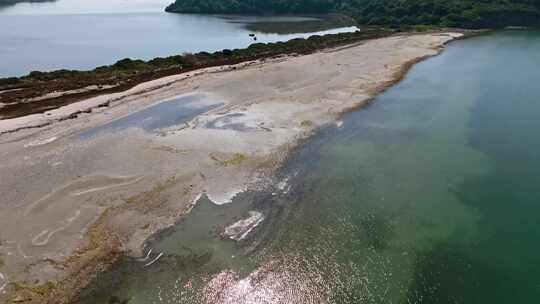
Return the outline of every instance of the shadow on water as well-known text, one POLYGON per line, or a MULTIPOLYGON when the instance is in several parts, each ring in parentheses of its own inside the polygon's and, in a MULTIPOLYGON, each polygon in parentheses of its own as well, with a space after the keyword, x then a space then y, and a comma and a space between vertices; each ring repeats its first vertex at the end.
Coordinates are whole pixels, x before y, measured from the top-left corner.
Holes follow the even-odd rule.
POLYGON ((410 287, 408 294, 404 303, 432 304, 447 303, 482 303, 483 296, 476 292, 480 287, 481 281, 477 274, 480 272, 491 273, 491 269, 482 266, 481 261, 473 261, 466 255, 454 249, 452 245, 442 244, 424 253, 419 253, 416 261, 414 282, 410 287))
POLYGON ((329 16, 319 16, 316 18, 300 18, 296 20, 282 20, 284 21, 275 20, 271 17, 267 20, 260 18, 254 21, 245 20, 246 22, 245 28, 251 31, 261 33, 290 34, 297 33, 308 33, 325 31, 338 28, 344 28, 357 26, 357 23, 351 18, 339 15, 331 15, 329 16))
POLYGON ((203 94, 194 94, 181 96, 171 100, 163 101, 136 112, 132 113, 101 126, 95 127, 84 132, 79 135, 80 139, 87 139, 95 136, 101 133, 107 133, 118 132, 130 128, 140 128, 147 132, 151 132, 160 129, 176 125, 180 125, 187 122, 198 115, 223 105, 223 103, 217 102, 207 103, 209 102, 201 102, 207 97, 203 94))

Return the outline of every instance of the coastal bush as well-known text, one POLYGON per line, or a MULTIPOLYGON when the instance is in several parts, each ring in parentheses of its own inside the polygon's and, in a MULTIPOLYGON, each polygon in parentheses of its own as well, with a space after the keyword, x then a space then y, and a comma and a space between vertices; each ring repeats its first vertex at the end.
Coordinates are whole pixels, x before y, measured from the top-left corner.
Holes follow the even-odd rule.
POLYGON ((18 84, 20 82, 19 78, 15 77, 9 77, 7 78, 0 78, 0 87, 3 86, 8 86, 18 84))
POLYGON ((49 72, 34 71, 23 77, 0 78, 0 89, 19 87, 42 94, 46 91, 77 89, 92 85, 102 86, 108 84, 113 85, 135 83, 149 79, 177 73, 181 70, 188 70, 211 66, 235 63, 286 54, 305 54, 314 52, 320 49, 339 45, 361 40, 385 36, 393 32, 388 30, 368 28, 362 31, 347 33, 332 34, 321 36, 313 36, 307 39, 299 38, 285 42, 265 43, 255 43, 244 49, 227 49, 213 53, 201 52, 194 54, 188 53, 166 57, 161 57, 146 61, 127 58, 120 60, 110 66, 101 66, 89 71, 65 70, 60 70, 49 72))

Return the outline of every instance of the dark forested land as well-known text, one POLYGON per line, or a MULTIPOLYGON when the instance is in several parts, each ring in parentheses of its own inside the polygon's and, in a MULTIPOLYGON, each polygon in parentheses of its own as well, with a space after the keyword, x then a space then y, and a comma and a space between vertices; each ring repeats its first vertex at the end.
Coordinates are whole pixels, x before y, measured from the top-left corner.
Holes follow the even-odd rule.
POLYGON ((508 26, 540 26, 540 0, 178 0, 166 8, 167 12, 189 13, 230 14, 319 14, 338 13, 350 15, 356 19, 360 24, 393 26, 414 25, 433 25, 447 27, 480 28, 498 28, 508 26))
POLYGON ((0 6, 2 6, 13 5, 17 3, 28 2, 53 2, 57 0, 0 0, 0 6))

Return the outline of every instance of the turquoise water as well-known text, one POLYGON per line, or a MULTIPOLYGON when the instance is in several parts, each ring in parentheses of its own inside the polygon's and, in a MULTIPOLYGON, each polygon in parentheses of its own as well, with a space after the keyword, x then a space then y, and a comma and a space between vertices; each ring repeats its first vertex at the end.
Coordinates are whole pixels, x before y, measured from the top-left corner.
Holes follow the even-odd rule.
POLYGON ((500 32, 451 43, 442 54, 414 66, 405 79, 382 94, 368 107, 345 115, 343 127, 327 127, 295 152, 278 175, 276 181, 288 180, 288 187, 239 195, 231 205, 217 206, 203 197, 191 214, 179 221, 178 225, 149 242, 146 251, 152 250, 145 262, 127 258, 102 275, 81 294, 84 303, 288 303, 536 303, 540 297, 540 173, 540 119, 540 69, 540 32, 500 32), (249 211, 261 212, 265 219, 241 241, 235 242, 222 235, 224 228, 247 216, 249 211))
MULTIPOLYGON (((164 8, 172 1, 166 0, 58 0, 58 1, 39 3, 21 3, 14 6, 0 7, 0 77, 19 76, 36 70, 45 71, 60 69, 78 69, 87 70, 103 65, 108 65, 126 57, 145 60, 190 52, 206 51, 211 52, 225 49, 244 48, 255 42, 248 34, 252 33, 245 28, 246 24, 259 21, 284 22, 293 22, 305 20, 307 18, 293 17, 272 18, 258 17, 234 17, 224 18, 216 16, 186 15, 164 13, 164 8)), ((258 42, 286 41, 293 38, 310 36, 313 30, 303 31, 299 29, 296 33, 282 35, 267 33, 257 33, 258 42)), ((358 29, 354 27, 341 27, 318 33, 350 32, 358 29)))

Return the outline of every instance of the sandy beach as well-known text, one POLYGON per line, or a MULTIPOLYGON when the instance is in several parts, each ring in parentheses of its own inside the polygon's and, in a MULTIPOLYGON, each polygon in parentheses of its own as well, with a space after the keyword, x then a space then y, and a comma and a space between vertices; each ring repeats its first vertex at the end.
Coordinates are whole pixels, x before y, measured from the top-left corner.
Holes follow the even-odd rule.
POLYGON ((205 195, 216 204, 227 204, 237 193, 250 189, 280 187, 272 174, 286 158, 289 151, 326 124, 338 124, 343 113, 366 104, 377 94, 402 77, 412 64, 424 58, 438 54, 446 43, 463 35, 449 32, 399 35, 323 51, 311 55, 283 57, 212 68, 167 77, 141 84, 125 92, 99 96, 44 113, 0 121, 0 202, 3 207, 0 213, 0 302, 18 301, 28 303, 69 303, 81 287, 122 254, 143 258, 143 246, 146 239, 157 232, 174 224, 180 216, 187 213, 201 196, 205 195), (170 113, 170 108, 156 108, 165 102, 194 114, 177 123, 161 124, 151 119, 170 113), (140 119, 132 113, 148 113, 140 119))

